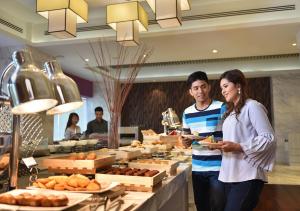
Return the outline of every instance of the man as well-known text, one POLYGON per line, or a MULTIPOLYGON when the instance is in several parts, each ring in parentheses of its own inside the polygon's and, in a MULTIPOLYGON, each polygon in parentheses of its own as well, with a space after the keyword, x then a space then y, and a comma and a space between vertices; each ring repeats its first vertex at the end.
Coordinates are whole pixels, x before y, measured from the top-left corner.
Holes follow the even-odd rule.
POLYGON ((101 107, 96 107, 95 109, 95 113, 96 119, 89 122, 87 126, 86 135, 88 138, 89 136, 89 135, 93 133, 97 133, 101 134, 109 132, 108 131, 108 124, 106 120, 102 119, 103 115, 103 108, 101 107))
MULTIPOLYGON (((192 145, 192 177, 195 203, 198 211, 219 211, 223 210, 224 202, 224 188, 222 183, 218 179, 222 158, 220 150, 211 150, 201 146, 198 142, 184 138, 183 143, 186 147, 192 145)), ((216 140, 222 140, 222 131, 221 125, 222 115, 225 111, 226 107, 222 102, 211 99, 210 94, 211 87, 209 84, 206 73, 199 71, 193 73, 188 77, 187 82, 189 86, 189 92, 196 102, 185 110, 183 114, 183 129, 184 133, 190 133, 195 134, 196 132, 199 136, 204 137, 213 135, 216 140)))

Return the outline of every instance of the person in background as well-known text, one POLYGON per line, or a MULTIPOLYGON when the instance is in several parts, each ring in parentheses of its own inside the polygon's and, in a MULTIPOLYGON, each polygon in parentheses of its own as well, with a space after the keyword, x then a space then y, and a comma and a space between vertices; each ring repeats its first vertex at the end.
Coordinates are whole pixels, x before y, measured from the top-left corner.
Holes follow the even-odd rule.
POLYGON ((95 116, 96 118, 88 123, 86 133, 85 135, 88 137, 92 134, 94 133, 99 134, 103 134, 108 132, 108 125, 107 121, 102 118, 103 116, 103 108, 101 107, 96 107, 95 110, 95 116))
MULTIPOLYGON (((222 211, 224 204, 224 188, 222 183, 218 179, 222 156, 220 150, 212 150, 203 147, 196 141, 190 140, 192 139, 183 138, 182 142, 184 146, 189 147, 192 143, 192 178, 194 194, 194 200, 198 211, 222 211)), ((226 107, 224 103, 210 98, 210 92, 211 88, 206 73, 198 70, 190 75, 187 80, 190 95, 195 99, 195 104, 191 105, 190 107, 186 108, 183 114, 183 130, 184 134, 192 134, 197 133, 199 136, 204 137, 213 135, 216 140, 221 140, 222 136, 221 125, 222 115, 225 111, 226 107)))
POLYGON ((220 171, 219 180, 224 183, 226 200, 224 211, 252 211, 256 206, 264 184, 267 180, 265 171, 270 171, 273 167, 275 158, 276 142, 274 136, 274 132, 268 119, 265 107, 257 101, 248 98, 247 93, 246 80, 244 74, 239 70, 231 70, 223 73, 220 78, 220 86, 222 90, 222 94, 228 104, 228 109, 224 115, 223 130, 223 141, 220 148, 223 150, 223 157, 220 171))
POLYGON ((77 113, 70 113, 66 127, 64 136, 66 140, 75 139, 79 139, 81 134, 81 130, 79 126, 77 124, 79 120, 79 117, 77 113))

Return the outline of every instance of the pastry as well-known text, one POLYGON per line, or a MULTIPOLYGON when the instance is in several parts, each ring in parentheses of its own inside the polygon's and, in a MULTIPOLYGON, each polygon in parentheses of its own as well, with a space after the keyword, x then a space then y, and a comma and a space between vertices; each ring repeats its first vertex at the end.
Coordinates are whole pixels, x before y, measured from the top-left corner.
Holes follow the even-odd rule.
POLYGON ((147 172, 146 171, 145 176, 150 177, 151 177, 157 174, 158 173, 160 172, 156 170, 152 170, 147 172))
POLYGON ((51 179, 47 178, 43 178, 41 179, 37 179, 36 182, 43 183, 44 184, 48 183, 51 179))
POLYGON ((41 198, 40 202, 42 207, 52 207, 52 203, 50 199, 47 197, 45 196, 41 198))
POLYGON ((20 195, 15 196, 16 202, 16 204, 21 205, 25 205, 24 196, 20 194, 20 195))
POLYGON ((133 175, 134 171, 132 170, 130 170, 126 172, 125 175, 130 175, 128 176, 133 175))
POLYGON ((86 156, 85 154, 81 152, 82 153, 78 153, 77 155, 77 159, 80 160, 85 160, 86 156))
POLYGON ((79 178, 78 176, 77 181, 77 183, 78 187, 82 188, 87 187, 87 186, 90 182, 90 180, 89 179, 79 178))
POLYGON ((60 190, 65 190, 65 188, 64 184, 57 184, 52 188, 55 190, 62 191, 60 190))
POLYGON ((64 195, 50 195, 46 196, 41 194, 34 195, 25 192, 25 193, 20 194, 15 196, 13 196, 10 194, 4 194, 0 195, 0 203, 15 205, 29 206, 38 207, 42 206, 43 207, 62 206, 66 206, 69 202, 68 198, 64 195))
POLYGON ((137 147, 141 145, 141 142, 138 140, 133 140, 131 143, 131 147, 137 147))
POLYGON ((1 194, 0 197, 0 203, 9 204, 13 205, 17 204, 17 202, 15 198, 16 197, 14 197, 10 194, 1 194))
POLYGON ((39 188, 46 189, 48 188, 42 183, 40 182, 37 182, 39 186, 39 188))
POLYGON ((77 191, 87 191, 87 189, 83 187, 79 187, 74 189, 77 191))
POLYGON ((87 161, 88 160, 95 160, 97 157, 96 153, 92 152, 90 153, 86 156, 87 161))
POLYGON ((214 136, 212 135, 205 138, 206 139, 201 140, 201 142, 210 143, 215 143, 214 138, 214 136))
POLYGON ((40 206, 41 200, 43 198, 39 198, 36 196, 30 195, 32 196, 24 196, 24 204, 22 205, 29 206, 33 206, 35 207, 40 206))
POLYGON ((42 195, 35 195, 34 197, 33 195, 34 202, 32 202, 30 206, 37 206, 35 207, 41 206, 41 200, 45 197, 42 195))
POLYGON ((9 163, 9 156, 6 154, 2 156, 0 160, 0 170, 2 170, 6 168, 6 167, 9 163))
POLYGON ((67 176, 50 176, 49 179, 51 180, 55 180, 57 184, 58 183, 63 184, 66 182, 67 182, 67 181, 69 177, 67 176))
POLYGON ((69 159, 73 160, 77 160, 78 155, 76 154, 78 153, 72 153, 71 155, 70 153, 69 159))
POLYGON ((135 174, 134 172, 134 176, 143 176, 146 172, 150 171, 147 169, 143 169, 139 171, 138 170, 135 174))
POLYGON ((39 186, 37 182, 33 182, 32 186, 37 187, 35 188, 39 188, 39 186))
POLYGON ((78 187, 80 186, 78 186, 78 182, 77 178, 73 177, 72 179, 72 177, 68 179, 67 182, 68 185, 75 188, 78 187))
POLYGON ((61 196, 56 196, 51 199, 52 203, 53 206, 56 207, 65 206, 67 205, 69 200, 68 199, 65 195, 59 195, 61 196))
POLYGON ((86 188, 88 191, 96 191, 101 189, 101 185, 94 180, 91 182, 90 182, 86 188))
POLYGON ((56 183, 56 181, 54 180, 52 180, 47 183, 45 185, 47 189, 53 189, 56 183))

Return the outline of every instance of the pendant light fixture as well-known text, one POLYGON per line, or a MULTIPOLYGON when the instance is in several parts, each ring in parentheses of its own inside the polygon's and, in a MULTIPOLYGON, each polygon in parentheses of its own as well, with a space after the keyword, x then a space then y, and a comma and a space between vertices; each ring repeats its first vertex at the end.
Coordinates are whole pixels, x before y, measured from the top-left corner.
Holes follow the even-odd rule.
POLYGON ((48 32, 58 38, 71 38, 76 37, 76 23, 86 23, 88 20, 88 3, 84 0, 36 0, 36 12, 42 16, 48 19, 48 32))
POLYGON ((128 46, 135 46, 139 44, 139 32, 148 30, 148 15, 144 9, 138 1, 134 1, 130 2, 127 2, 116 4, 107 5, 107 24, 117 32, 117 40, 121 45, 128 46))
POLYGON ((189 10, 191 9, 190 5, 189 0, 146 0, 152 10, 155 14, 156 20, 158 24, 159 24, 161 28, 165 28, 176 27, 181 26, 181 11, 184 10, 189 10))

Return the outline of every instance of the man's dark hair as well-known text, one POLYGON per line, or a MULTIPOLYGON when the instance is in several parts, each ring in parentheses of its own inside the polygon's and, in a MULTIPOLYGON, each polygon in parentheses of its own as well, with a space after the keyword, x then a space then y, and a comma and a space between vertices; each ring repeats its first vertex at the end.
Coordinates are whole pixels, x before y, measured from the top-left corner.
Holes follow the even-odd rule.
POLYGON ((207 82, 208 83, 209 83, 208 80, 207 74, 206 73, 201 71, 196 71, 198 72, 192 72, 194 73, 190 74, 187 80, 187 83, 190 88, 191 88, 193 82, 194 82, 198 80, 202 80, 207 82))
POLYGON ((98 110, 98 112, 102 112, 103 114, 103 108, 99 106, 100 107, 96 107, 95 110, 96 113, 98 110))

